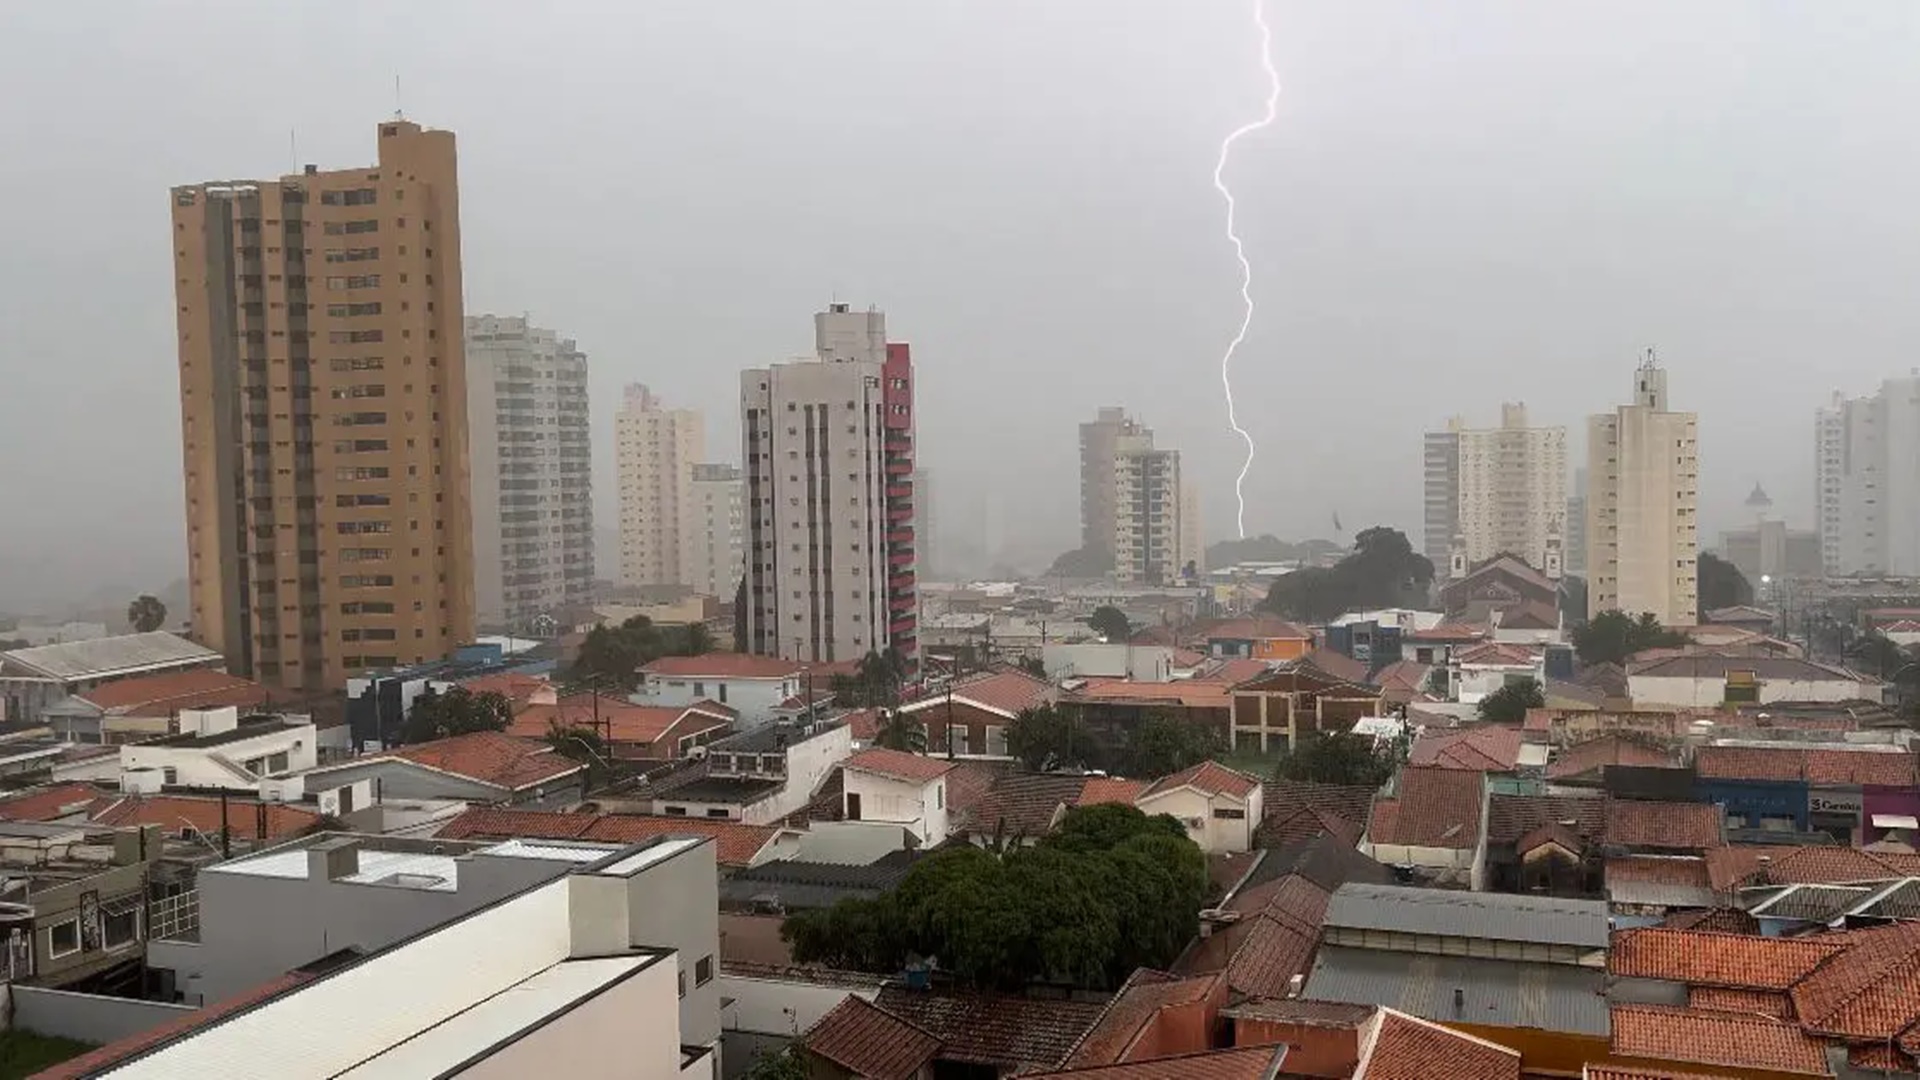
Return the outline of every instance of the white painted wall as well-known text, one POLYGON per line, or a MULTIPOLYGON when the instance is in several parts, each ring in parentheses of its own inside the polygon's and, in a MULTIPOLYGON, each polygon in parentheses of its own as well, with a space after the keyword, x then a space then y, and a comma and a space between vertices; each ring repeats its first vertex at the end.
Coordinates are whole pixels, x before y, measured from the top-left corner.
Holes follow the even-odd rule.
POLYGON ((876 1000, 881 984, 878 979, 870 986, 851 987, 823 986, 815 983, 724 974, 720 978, 720 996, 731 1001, 722 1011, 723 1029, 792 1038, 804 1032, 848 996, 857 996, 869 1002, 876 1000))
POLYGON ((1139 808, 1149 815, 1168 814, 1185 824, 1190 839, 1208 853, 1250 851, 1253 846, 1253 835, 1262 817, 1262 791, 1257 786, 1245 800, 1226 795, 1210 796, 1189 786, 1158 793, 1138 803, 1139 808), (1242 816, 1235 818, 1215 817, 1216 811, 1237 812, 1242 816))
MULTIPOLYGON (((1637 709, 1652 705, 1719 707, 1725 700, 1726 678, 1629 675, 1629 693, 1637 709)), ((1789 701, 1813 701, 1832 702, 1861 699, 1881 701, 1885 686, 1877 681, 1831 680, 1784 680, 1760 680, 1759 695, 1761 703, 1789 701)))
MULTIPOLYGON (((702 700, 718 701, 739 712, 739 724, 744 728, 766 723, 773 719, 773 710, 786 700, 800 694, 803 688, 801 676, 795 675, 777 679, 755 678, 716 678, 666 677, 649 675, 631 700, 639 704, 676 707, 688 706, 702 700)), ((825 685, 816 688, 825 691, 825 685)))
POLYGON ((673 1002, 676 991, 675 967, 670 959, 655 963, 531 1031, 485 1059, 459 1072, 463 1080, 519 1080, 526 1077, 545 1076, 584 1080, 621 1080, 635 1078, 667 1080, 680 1076, 680 1034, 673 1002))
MULTIPOLYGON (((922 784, 877 775, 859 770, 843 770, 845 796, 859 796, 861 821, 882 822, 906 827, 928 847, 941 843, 947 838, 949 825, 945 776, 922 784)), ((843 795, 843 810, 847 800, 843 795)))
POLYGON ((256 791, 258 778, 272 772, 298 771, 317 766, 316 728, 311 723, 279 727, 254 737, 207 747, 168 746, 151 743, 125 744, 120 748, 119 770, 150 768, 176 770, 172 783, 189 786, 222 787, 240 791, 256 791), (251 776, 240 774, 221 762, 222 758, 246 769, 250 761, 260 764, 251 776), (284 753, 287 759, 284 766, 275 767, 271 759, 284 753))

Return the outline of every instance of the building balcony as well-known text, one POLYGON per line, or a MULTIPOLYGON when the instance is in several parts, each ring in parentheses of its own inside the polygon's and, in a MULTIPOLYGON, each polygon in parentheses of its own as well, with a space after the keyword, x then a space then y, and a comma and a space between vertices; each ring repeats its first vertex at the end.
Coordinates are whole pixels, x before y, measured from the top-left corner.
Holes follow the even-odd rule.
POLYGON ((910 476, 914 467, 912 461, 889 459, 884 466, 888 476, 901 477, 910 476))
POLYGON ((915 557, 912 550, 889 553, 888 564, 897 570, 903 568, 910 568, 914 565, 915 557))
POLYGON ((911 545, 914 539, 913 529, 909 526, 903 527, 897 525, 886 534, 886 539, 889 544, 904 544, 911 545))
POLYGON ((888 499, 909 499, 912 494, 911 484, 889 484, 885 492, 888 499))

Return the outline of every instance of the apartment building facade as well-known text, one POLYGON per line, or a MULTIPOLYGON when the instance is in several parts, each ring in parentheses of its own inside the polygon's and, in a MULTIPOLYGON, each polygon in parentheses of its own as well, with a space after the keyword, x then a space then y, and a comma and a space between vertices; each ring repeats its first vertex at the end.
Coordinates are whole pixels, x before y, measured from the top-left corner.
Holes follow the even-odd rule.
POLYGON ((915 541, 913 371, 908 345, 887 341, 884 314, 837 303, 815 316, 816 358, 746 370, 741 375, 747 640, 751 652, 807 662, 846 660, 894 647, 913 662, 917 651, 917 594, 915 541))
POLYGON ((1907 377, 1884 380, 1876 395, 1851 399, 1839 394, 1816 414, 1816 525, 1825 573, 1836 575, 1920 576, 1920 371, 1907 377))
POLYGON ((1501 553, 1515 554, 1536 568, 1546 567, 1550 548, 1558 552, 1564 539, 1568 497, 1566 435, 1565 427, 1529 427, 1524 403, 1503 403, 1498 428, 1470 429, 1460 418, 1449 421, 1446 432, 1429 433, 1426 444, 1426 544, 1431 559, 1436 545, 1442 559, 1434 565, 1445 566, 1455 540, 1462 544, 1469 567, 1501 553), (1436 534, 1452 529, 1443 539, 1436 534))
POLYGON ((1122 437, 1146 434, 1151 444, 1151 432, 1126 415, 1124 408, 1108 406, 1098 409, 1095 420, 1081 424, 1079 441, 1080 461, 1082 548, 1111 553, 1115 528, 1116 501, 1115 460, 1122 437))
POLYGON ((1115 560, 1114 577, 1121 584, 1156 586, 1178 584, 1188 561, 1198 561, 1197 522, 1189 520, 1189 512, 1198 510, 1183 484, 1179 450, 1154 447, 1152 433, 1142 428, 1117 438, 1112 468, 1114 487, 1114 529, 1110 543, 1115 560))
POLYGON ((1615 608, 1633 614, 1651 612, 1666 625, 1691 625, 1697 618, 1698 570, 1698 459, 1696 414, 1668 410, 1667 375, 1650 354, 1635 371, 1632 403, 1589 418, 1587 524, 1589 616, 1615 608))
POLYGON ((473 513, 476 620, 483 627, 523 632, 535 631, 539 619, 562 607, 589 602, 593 575, 591 483, 587 359, 572 340, 530 324, 526 318, 486 314, 466 319, 469 439, 473 513))
POLYGON ((191 620, 194 636, 225 654, 231 672, 292 689, 337 689, 351 673, 443 657, 474 634, 474 589, 457 173, 454 135, 395 118, 377 126, 378 161, 373 166, 175 187, 172 196, 191 620))
POLYGON ((681 578, 697 591, 731 601, 744 571, 743 537, 744 531, 744 480, 740 467, 721 463, 702 463, 692 466, 690 511, 685 518, 687 529, 681 546, 687 567, 681 578))
POLYGON ((615 426, 620 515, 620 582, 627 586, 683 585, 687 563, 682 545, 690 528, 693 500, 693 467, 705 458, 704 418, 697 410, 669 408, 643 384, 629 384, 615 426))

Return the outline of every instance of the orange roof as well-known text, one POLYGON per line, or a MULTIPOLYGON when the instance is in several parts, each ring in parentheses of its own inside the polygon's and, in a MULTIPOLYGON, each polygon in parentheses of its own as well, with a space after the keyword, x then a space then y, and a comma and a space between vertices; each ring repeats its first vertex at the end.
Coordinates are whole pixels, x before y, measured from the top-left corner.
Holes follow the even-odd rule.
MULTIPOLYGON (((90 819, 99 824, 114 826, 158 825, 171 834, 178 834, 188 825, 208 836, 216 836, 222 828, 222 799, 193 796, 158 795, 151 796, 104 797, 98 801, 90 819)), ((277 840, 299 835, 318 824, 321 819, 319 813, 280 803, 266 803, 266 840, 277 840)), ((257 838, 259 802, 230 797, 226 802, 226 827, 235 838, 257 838)))
MULTIPOLYGON (((1023 710, 1041 705, 1052 699, 1055 693, 1051 683, 1017 670, 1003 670, 964 678, 954 684, 952 692, 956 699, 963 698, 989 711, 1000 713, 1011 718, 1023 710)), ((915 704, 923 706, 932 701, 945 700, 944 693, 915 704)))
POLYGON ((1846 951, 1796 984, 1790 992, 1796 1018, 1810 1031, 1842 1038, 1885 1042, 1920 1019, 1920 924, 1905 922, 1837 935, 1847 941, 1846 951))
POLYGON ((773 827, 707 819, 635 814, 587 814, 477 807, 465 811, 442 827, 436 835, 449 839, 563 839, 617 843, 636 843, 665 835, 702 836, 714 838, 718 865, 730 867, 747 867, 781 831, 773 827))
POLYGON ((1469 849, 1477 847, 1480 831, 1484 774, 1475 771, 1407 765, 1399 773, 1397 798, 1376 800, 1367 836, 1373 844, 1469 849))
POLYGON ((663 656, 639 669, 649 675, 679 678, 735 679, 780 679, 801 674, 807 667, 800 662, 742 653, 712 652, 696 656, 663 656))
POLYGON ((1488 627, 1456 622, 1438 624, 1426 630, 1413 630, 1404 635, 1405 640, 1431 642, 1466 642, 1483 640, 1489 636, 1492 631, 1488 627))
POLYGON ((1260 779, 1208 760, 1181 771, 1159 779, 1138 796, 1141 801, 1182 787, 1192 787, 1208 795, 1224 795, 1244 799, 1260 787, 1260 779))
POLYGON ((1480 726, 1456 731, 1447 731, 1423 736, 1412 745, 1409 758, 1410 764, 1487 772, 1506 772, 1516 768, 1522 737, 1519 727, 1480 726))
POLYGON ((206 669, 193 669, 125 679, 109 682, 77 696, 106 712, 135 716, 170 716, 179 708, 263 705, 270 701, 269 691, 259 683, 223 672, 206 669))
POLYGON ((1133 804, 1150 785, 1147 781, 1110 777, 1088 777, 1075 806, 1086 806, 1114 803, 1133 804))
POLYGON ((693 706, 653 706, 636 704, 613 698, 601 697, 596 707, 593 694, 574 694, 560 699, 554 704, 530 704, 516 715, 508 733, 526 738, 543 739, 555 721, 566 727, 590 727, 599 732, 610 732, 611 742, 652 744, 689 717, 691 722, 679 733, 684 735, 712 728, 731 726, 733 711, 724 706, 704 702, 693 706))
POLYGON ((1387 1008, 1380 1009, 1365 1039, 1353 1080, 1428 1080, 1435 1077, 1472 1077, 1476 1080, 1520 1080, 1522 1059, 1518 1051, 1387 1008))
POLYGON ((1238 1048, 1062 1071, 1023 1074, 1025 1080, 1258 1080, 1275 1075, 1285 1051, 1284 1047, 1265 1046, 1238 1048))
POLYGON ((846 759, 842 764, 844 769, 851 769, 911 782, 929 782, 944 775, 955 767, 954 763, 908 752, 876 747, 865 750, 846 759))
POLYGON ((1688 995, 1688 1006, 1693 1008, 1757 1014, 1777 1018, 1786 1018, 1788 1011, 1788 997, 1784 994, 1751 990, 1714 987, 1690 987, 1688 995))
POLYGON ((514 791, 559 779, 584 769, 583 765, 555 752, 545 743, 496 732, 476 732, 385 751, 382 757, 399 759, 514 791))
MULTIPOLYGON (((1670 767, 1678 764, 1676 753, 1652 748, 1632 739, 1610 734, 1601 736, 1561 749, 1548 764, 1546 774, 1550 780, 1576 776, 1612 765, 1670 767)), ((1549 715, 1545 710, 1530 710, 1525 727, 1530 730, 1541 730, 1547 727, 1549 715), (1540 717, 1536 726, 1535 714, 1540 717)))
POLYGON ((1721 810, 1714 804, 1608 799, 1606 810, 1606 839, 1608 844, 1630 847, 1693 851, 1701 851, 1725 845, 1721 810))
POLYGON ((1089 678, 1069 695, 1072 699, 1091 702, 1145 702, 1177 705, 1190 708, 1228 708, 1232 704, 1229 684, 1207 680, 1178 680, 1164 683, 1140 682, 1118 677, 1089 678))
POLYGON ((1758 1015, 1660 1006, 1615 1004, 1611 1011, 1611 1051, 1620 1056, 1830 1077, 1823 1044, 1793 1024, 1758 1015))
POLYGON ((1204 999, 1215 985, 1216 974, 1183 978, 1141 967, 1135 971, 1108 1004, 1106 1009, 1062 1063, 1069 1068, 1082 1068, 1116 1063, 1121 1060, 1143 1031, 1166 1008, 1193 1004, 1204 999))
POLYGON ((1702 746, 1695 751, 1695 769, 1701 777, 1759 780, 1806 781, 1813 784, 1914 786, 1917 780, 1914 754, 1861 749, 1725 746, 1702 746))
POLYGON ((1204 636, 1208 641, 1221 640, 1311 640, 1311 635, 1300 627, 1283 619, 1267 616, 1235 619, 1210 628, 1204 636))
POLYGON ((853 1075, 874 1080, 913 1080, 939 1051, 942 1040, 923 1029, 855 995, 849 995, 811 1026, 802 1040, 808 1052, 840 1067, 853 1075))
POLYGON ((1846 947, 1842 943, 1817 937, 1803 938, 1762 937, 1716 932, 1647 927, 1617 931, 1612 936, 1608 960, 1609 973, 1618 978, 1646 978, 1694 985, 1780 992, 1788 989, 1846 947))
POLYGON ((0 801, 0 820, 31 822, 46 822, 84 811, 92 801, 101 797, 103 792, 90 785, 70 783, 28 789, 0 801))
POLYGON ((1739 1080, 1730 1074, 1714 1073, 1710 1074, 1691 1071, 1680 1072, 1661 1069, 1588 1064, 1583 1071, 1582 1080, 1739 1080))

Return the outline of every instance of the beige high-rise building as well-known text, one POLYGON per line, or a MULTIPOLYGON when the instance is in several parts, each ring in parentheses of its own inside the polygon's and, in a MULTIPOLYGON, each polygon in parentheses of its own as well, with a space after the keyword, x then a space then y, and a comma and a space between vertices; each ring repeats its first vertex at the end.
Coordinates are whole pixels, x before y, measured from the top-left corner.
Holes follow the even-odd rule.
POLYGON ((705 459, 704 419, 697 410, 667 408, 642 384, 629 384, 615 426, 620 515, 620 582, 628 586, 690 585, 683 548, 685 534, 692 525, 693 467, 705 459))
POLYGON ((225 654, 230 670, 288 688, 335 691, 360 672, 443 657, 473 636, 474 616, 458 192, 454 135, 396 119, 377 125, 377 165, 261 180, 217 181, 172 189, 191 617, 194 636, 225 654))
POLYGON ((1649 355, 1635 372, 1633 402, 1589 419, 1587 524, 1589 616, 1615 608, 1633 615, 1651 612, 1665 625, 1691 625, 1697 620, 1698 558, 1697 513, 1698 459, 1696 414, 1668 411, 1666 372, 1649 355))
POLYGON ((1103 407, 1098 410, 1095 421, 1080 424, 1080 462, 1082 545, 1084 549, 1111 552, 1116 515, 1114 464, 1121 437, 1145 433, 1151 439, 1151 432, 1129 418, 1122 407, 1103 407))
POLYGON ((1430 433, 1427 439, 1428 552, 1434 550, 1434 523, 1450 520, 1453 535, 1442 545, 1450 561, 1455 543, 1461 544, 1468 567, 1502 553, 1518 556, 1537 569, 1547 570, 1550 549, 1560 554, 1565 534, 1568 464, 1565 427, 1529 427, 1524 404, 1502 404, 1499 428, 1468 428, 1462 419, 1450 420, 1446 432, 1430 433), (1452 461, 1435 461, 1436 452, 1452 454, 1452 461), (1449 496, 1452 513, 1444 513, 1449 496))
POLYGON ((690 511, 686 516, 687 529, 681 545, 686 564, 684 582, 699 592, 731 602, 744 571, 743 540, 743 481, 741 469, 729 464, 703 463, 692 466, 690 511))
POLYGON ((593 573, 590 447, 586 357, 572 340, 530 324, 526 318, 486 315, 465 319, 477 620, 482 627, 525 633, 549 632, 539 621, 567 606, 589 603, 593 573))
POLYGON ((1197 497, 1183 485, 1179 450, 1154 447, 1151 431, 1135 425, 1134 429, 1116 437, 1112 467, 1114 523, 1110 544, 1115 558, 1114 577, 1120 584, 1158 586, 1178 584, 1187 561, 1200 561, 1197 497))

